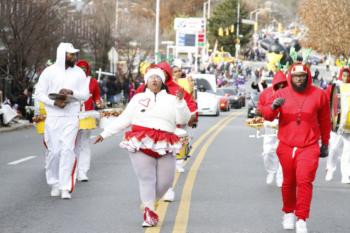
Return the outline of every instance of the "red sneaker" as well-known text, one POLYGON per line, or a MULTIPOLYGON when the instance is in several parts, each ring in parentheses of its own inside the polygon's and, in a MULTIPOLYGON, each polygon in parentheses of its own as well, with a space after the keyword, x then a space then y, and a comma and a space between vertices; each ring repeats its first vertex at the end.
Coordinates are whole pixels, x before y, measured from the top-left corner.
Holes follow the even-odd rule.
POLYGON ((155 212, 151 210, 147 207, 146 207, 144 211, 144 221, 142 225, 144 227, 149 227, 156 226, 159 220, 158 216, 155 212))

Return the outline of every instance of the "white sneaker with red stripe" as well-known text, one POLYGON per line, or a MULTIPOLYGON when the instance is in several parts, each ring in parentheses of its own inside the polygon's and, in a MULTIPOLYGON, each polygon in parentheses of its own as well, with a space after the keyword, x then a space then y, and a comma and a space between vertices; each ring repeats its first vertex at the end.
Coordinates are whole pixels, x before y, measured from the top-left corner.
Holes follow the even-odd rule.
POLYGON ((65 190, 62 190, 61 193, 61 199, 71 199, 71 193, 70 195, 69 191, 65 190))
POLYGON ((144 222, 142 223, 142 227, 151 227, 156 226, 159 220, 158 216, 155 212, 151 210, 147 207, 144 210, 144 222))

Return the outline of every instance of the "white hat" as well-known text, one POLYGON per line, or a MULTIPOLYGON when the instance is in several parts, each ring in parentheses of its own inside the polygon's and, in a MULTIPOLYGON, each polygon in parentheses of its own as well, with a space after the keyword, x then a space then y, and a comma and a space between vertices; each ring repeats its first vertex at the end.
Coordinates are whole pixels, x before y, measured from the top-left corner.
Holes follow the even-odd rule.
POLYGON ((147 82, 150 77, 155 75, 159 77, 160 79, 161 77, 162 82, 165 83, 165 78, 164 71, 162 69, 158 68, 151 68, 153 69, 149 69, 144 76, 145 83, 147 83, 147 82))
POLYGON ((307 74, 307 69, 304 65, 300 64, 296 65, 294 65, 291 70, 291 75, 295 74, 299 73, 298 74, 302 73, 303 74, 307 74))
POLYGON ((76 53, 80 51, 79 49, 74 48, 72 44, 70 43, 66 43, 66 52, 69 53, 76 53))

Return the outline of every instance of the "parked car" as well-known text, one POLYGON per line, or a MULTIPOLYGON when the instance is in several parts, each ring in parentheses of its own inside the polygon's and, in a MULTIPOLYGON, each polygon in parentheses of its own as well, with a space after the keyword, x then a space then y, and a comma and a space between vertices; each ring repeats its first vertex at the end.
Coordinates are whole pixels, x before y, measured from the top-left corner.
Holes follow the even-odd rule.
POLYGON ((233 108, 241 108, 245 106, 245 95, 242 93, 233 88, 219 88, 217 92, 218 93, 222 93, 229 99, 230 105, 233 108))
POLYGON ((249 100, 247 106, 248 106, 247 111, 247 118, 253 118, 258 116, 258 109, 257 109, 259 97, 259 93, 256 91, 252 91, 250 95, 249 100))
POLYGON ((222 88, 218 88, 216 93, 219 98, 220 103, 220 107, 221 111, 229 111, 230 109, 230 100, 228 95, 224 92, 222 88))

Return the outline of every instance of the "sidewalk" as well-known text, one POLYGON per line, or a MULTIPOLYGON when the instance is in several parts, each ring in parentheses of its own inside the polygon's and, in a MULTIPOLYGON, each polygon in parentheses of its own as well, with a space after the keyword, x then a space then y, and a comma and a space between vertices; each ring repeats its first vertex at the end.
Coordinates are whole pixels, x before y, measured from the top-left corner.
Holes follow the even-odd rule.
POLYGON ((26 120, 17 120, 17 122, 15 123, 11 123, 10 126, 0 126, 0 134, 3 133, 7 132, 11 132, 17 130, 28 128, 33 126, 33 124, 26 120))

